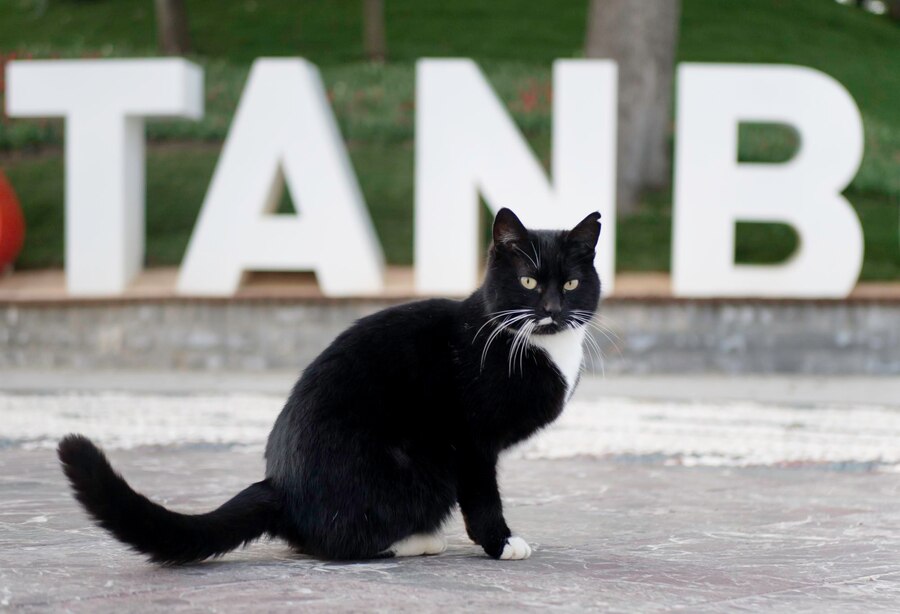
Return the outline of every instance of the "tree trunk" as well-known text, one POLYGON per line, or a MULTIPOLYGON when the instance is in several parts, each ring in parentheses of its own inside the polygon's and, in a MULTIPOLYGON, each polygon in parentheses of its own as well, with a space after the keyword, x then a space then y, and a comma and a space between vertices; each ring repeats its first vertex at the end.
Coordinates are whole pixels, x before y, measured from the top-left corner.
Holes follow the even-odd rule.
POLYGON ((585 54, 589 58, 609 58, 617 61, 619 73, 617 173, 617 208, 623 215, 636 211, 642 189, 664 187, 671 182, 671 155, 668 136, 671 122, 672 96, 680 14, 680 0, 592 0, 589 9, 585 54))
POLYGON ((900 0, 889 0, 889 8, 888 13, 891 18, 892 19, 897 22, 900 22, 900 0))
POLYGON ((386 35, 384 13, 384 0, 363 0, 364 50, 367 58, 371 61, 382 62, 386 60, 387 52, 386 35))
POLYGON ((154 0, 156 13, 158 46, 161 53, 168 55, 183 55, 190 52, 190 40, 186 10, 184 0, 154 0))

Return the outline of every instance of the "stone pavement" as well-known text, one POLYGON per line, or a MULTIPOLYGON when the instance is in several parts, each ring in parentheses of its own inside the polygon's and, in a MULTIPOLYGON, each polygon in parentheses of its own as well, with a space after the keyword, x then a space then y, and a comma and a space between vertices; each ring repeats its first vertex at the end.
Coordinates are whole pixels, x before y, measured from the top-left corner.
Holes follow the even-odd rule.
POLYGON ((173 569, 152 566, 92 525, 70 495, 49 444, 61 425, 99 436, 102 425, 112 461, 136 489, 179 511, 207 512, 262 475, 261 440, 293 376, 284 372, 267 378, 120 373, 117 378, 48 372, 12 375, 0 372, 0 449, 0 609, 27 612, 453 611, 754 612, 900 612, 900 473, 893 448, 900 409, 897 382, 886 379, 807 379, 651 378, 586 380, 559 426, 538 438, 544 443, 509 454, 500 465, 507 520, 535 549, 529 561, 492 561, 468 541, 457 515, 448 526, 449 551, 436 557, 349 563, 324 562, 291 553, 282 543, 264 541, 211 562, 173 569), (716 441, 733 441, 735 450, 776 438, 774 450, 797 450, 811 462, 780 461, 744 466, 753 453, 706 454, 705 466, 686 466, 701 457, 678 454, 678 441, 708 430, 716 441), (590 429, 599 453, 548 460, 579 428, 590 429), (883 462, 824 462, 832 456, 805 456, 808 441, 833 442, 821 450, 844 450, 858 460, 873 451, 883 462), (133 419, 158 407, 158 421, 133 419), (591 418, 592 402, 597 411, 620 418, 591 418), (761 405, 735 405, 733 401, 750 397, 761 405), (623 447, 616 442, 630 432, 635 439, 623 447), (36 431, 21 421, 33 414, 36 431), (634 412, 635 422, 616 422, 634 412), (234 397, 230 410, 221 400, 234 397))
MULTIPOLYGON (((531 560, 501 563, 487 558, 468 541, 457 516, 447 528, 450 546, 445 554, 433 557, 353 563, 330 563, 292 554, 279 542, 258 543, 213 562, 178 568, 159 568, 146 563, 90 524, 70 496, 51 450, 0 449, 0 604, 15 611, 129 612, 286 611, 517 611, 535 609, 558 611, 663 612, 668 611, 865 612, 900 611, 900 473, 833 472, 817 468, 737 468, 685 467, 582 458, 549 461, 512 458, 502 466, 502 484, 509 523, 536 548, 531 560)), ((211 509, 263 473, 259 455, 225 446, 148 447, 110 451, 113 462, 137 489, 176 509, 197 512, 211 509)))

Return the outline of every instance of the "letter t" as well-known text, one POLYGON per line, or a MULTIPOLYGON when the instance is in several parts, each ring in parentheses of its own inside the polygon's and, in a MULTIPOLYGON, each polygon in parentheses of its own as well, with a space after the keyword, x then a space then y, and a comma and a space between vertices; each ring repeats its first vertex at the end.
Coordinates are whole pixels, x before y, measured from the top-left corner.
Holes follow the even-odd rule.
POLYGON ((13 117, 37 117, 60 116, 65 117, 65 261, 67 288, 72 295, 115 295, 123 292, 132 278, 142 267, 144 255, 145 183, 144 118, 149 116, 199 119, 203 114, 203 73, 200 67, 181 59, 149 59, 145 60, 67 60, 10 62, 7 68, 7 113, 13 117))

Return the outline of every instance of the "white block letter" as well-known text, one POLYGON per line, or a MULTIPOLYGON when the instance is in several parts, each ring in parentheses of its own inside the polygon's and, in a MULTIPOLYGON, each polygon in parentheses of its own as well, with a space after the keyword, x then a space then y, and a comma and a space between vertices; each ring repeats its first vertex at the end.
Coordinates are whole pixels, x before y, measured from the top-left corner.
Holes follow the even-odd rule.
POLYGON ((857 215, 841 193, 855 175, 863 154, 863 129, 858 109, 844 87, 829 77, 808 67, 682 64, 679 70, 673 230, 673 285, 676 296, 846 297, 857 281, 863 258, 863 235, 857 215), (737 221, 787 223, 799 233, 799 248, 786 263, 775 265, 735 265, 734 260, 735 230, 737 221), (743 163, 737 162, 738 128, 740 122, 769 122, 787 124, 798 130, 800 149, 794 158, 781 164, 743 163))
POLYGON ((150 59, 146 60, 64 60, 11 62, 7 69, 7 111, 10 116, 23 117, 62 116, 66 118, 65 137, 65 261, 67 285, 69 293, 83 295, 120 294, 142 266, 144 254, 144 199, 145 193, 144 118, 149 116, 199 119, 203 113, 203 73, 198 66, 181 59, 150 59))
POLYGON ((591 211, 600 210, 603 227, 595 261, 606 291, 613 287, 615 232, 616 66, 607 60, 567 60, 554 62, 553 81, 554 94, 552 171, 553 185, 475 64, 469 60, 420 60, 417 65, 415 225, 415 271, 417 291, 425 293, 465 295, 478 285, 478 267, 484 256, 478 248, 478 198, 480 193, 493 211, 509 206, 530 228, 571 228, 591 211))
POLYGON ((383 256, 316 67, 301 59, 260 59, 254 63, 195 228, 179 278, 179 293, 206 295, 230 295, 237 290, 244 270, 300 270, 315 271, 323 293, 336 296, 378 292, 382 287, 383 256), (284 179, 294 199, 299 215, 274 215, 284 179))

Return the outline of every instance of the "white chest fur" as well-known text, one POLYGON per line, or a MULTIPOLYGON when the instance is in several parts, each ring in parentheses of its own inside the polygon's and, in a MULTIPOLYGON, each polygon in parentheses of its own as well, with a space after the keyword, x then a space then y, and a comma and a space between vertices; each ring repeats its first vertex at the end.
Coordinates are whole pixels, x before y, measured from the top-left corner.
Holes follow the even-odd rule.
POLYGON ((567 388, 567 398, 571 393, 576 383, 583 359, 583 344, 586 331, 584 326, 576 328, 566 329, 556 334, 548 335, 531 335, 529 341, 532 346, 542 349, 549 357, 561 374, 567 388))

